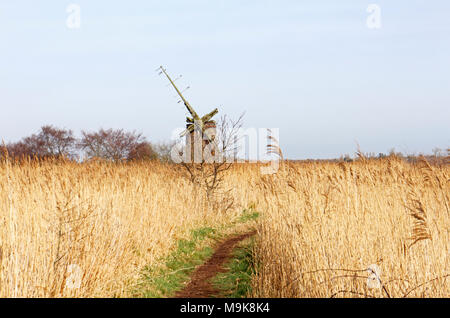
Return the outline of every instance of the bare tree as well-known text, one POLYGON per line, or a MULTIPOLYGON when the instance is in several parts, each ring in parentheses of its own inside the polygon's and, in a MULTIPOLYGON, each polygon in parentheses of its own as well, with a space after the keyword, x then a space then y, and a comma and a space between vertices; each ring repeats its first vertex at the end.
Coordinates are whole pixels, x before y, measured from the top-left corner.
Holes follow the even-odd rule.
POLYGON ((153 146, 149 143, 149 142, 145 141, 137 144, 135 146, 129 153, 127 159, 131 161, 136 160, 142 161, 147 160, 155 160, 159 159, 158 153, 154 150, 153 146))
POLYGON ((34 157, 38 158, 53 157, 64 157, 72 159, 76 157, 76 139, 71 130, 61 129, 48 125, 42 127, 38 133, 24 138, 20 141, 15 143, 9 143, 6 147, 8 154, 12 158, 17 158, 34 157))
POLYGON ((48 125, 41 127, 41 131, 37 134, 32 135, 23 139, 24 144, 30 149, 33 154, 43 157, 59 157, 63 156, 70 157, 75 157, 75 146, 76 140, 71 130, 61 129, 48 125))
POLYGON ((85 151, 88 157, 93 158, 99 158, 116 161, 128 159, 129 155, 142 143, 145 142, 145 138, 140 133, 132 132, 126 132, 122 129, 109 129, 107 130, 101 129, 97 132, 88 132, 82 131, 82 137, 79 143, 79 148, 85 151))
POLYGON ((28 157, 32 157, 33 155, 30 148, 24 143, 24 142, 20 141, 19 142, 4 144, 2 145, 0 153, 0 158, 3 158, 8 157, 14 159, 24 159, 28 157))
POLYGON ((213 198, 217 191, 221 186, 226 171, 229 170, 235 161, 236 153, 238 149, 239 131, 242 127, 244 113, 236 120, 229 119, 226 115, 221 117, 216 127, 216 134, 213 142, 207 143, 207 146, 202 149, 203 153, 212 151, 212 156, 208 156, 202 155, 200 162, 188 161, 182 162, 182 166, 186 169, 189 174, 191 181, 197 184, 204 186, 207 195, 209 199, 213 198), (211 147, 215 148, 211 151, 211 147))

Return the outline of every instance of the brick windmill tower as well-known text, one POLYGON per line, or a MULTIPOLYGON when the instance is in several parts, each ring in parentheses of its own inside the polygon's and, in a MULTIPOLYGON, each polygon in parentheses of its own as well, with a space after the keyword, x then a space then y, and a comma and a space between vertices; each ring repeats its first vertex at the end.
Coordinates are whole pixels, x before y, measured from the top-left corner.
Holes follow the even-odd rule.
MULTIPOLYGON (((182 94, 164 68, 161 65, 159 69, 160 73, 164 73, 180 97, 192 117, 186 117, 186 130, 181 134, 181 138, 182 137, 186 136, 186 147, 189 151, 190 148, 191 155, 190 157, 192 161, 195 156, 194 155, 195 145, 199 136, 201 139, 201 147, 196 148, 201 148, 201 152, 208 145, 215 142, 216 132, 216 122, 211 118, 219 112, 217 108, 202 117, 199 116, 192 107, 182 94)), ((213 151, 211 155, 214 155, 213 151)))

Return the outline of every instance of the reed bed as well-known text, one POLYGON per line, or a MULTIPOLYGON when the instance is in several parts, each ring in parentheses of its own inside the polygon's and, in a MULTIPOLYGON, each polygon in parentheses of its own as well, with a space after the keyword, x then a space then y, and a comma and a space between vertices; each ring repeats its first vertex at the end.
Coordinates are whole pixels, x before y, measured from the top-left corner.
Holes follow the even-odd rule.
POLYGON ((264 216, 259 225, 255 255, 259 270, 253 281, 253 297, 449 297, 450 293, 449 240, 450 219, 449 204, 450 182, 448 165, 432 166, 424 160, 415 164, 410 164, 394 157, 382 160, 369 160, 362 157, 355 163, 309 163, 299 164, 285 163, 277 175, 262 177, 259 186, 263 199, 259 207, 264 211, 264 216))
POLYGON ((69 162, 46 161, 20 164, 0 163, 0 297, 126 297, 135 283, 143 266, 155 264, 169 253, 177 239, 189 234, 190 229, 222 222, 226 218, 206 202, 204 194, 193 186, 180 170, 166 164, 152 163, 109 164, 96 162, 81 164, 69 162))
POLYGON ((257 270, 252 282, 252 297, 449 297, 449 165, 431 165, 424 161, 412 165, 394 157, 381 160, 361 159, 353 163, 283 162, 277 174, 261 175, 261 164, 244 163, 235 165, 227 171, 221 188, 227 196, 225 205, 209 202, 205 192, 192 184, 182 167, 158 162, 115 164, 98 162, 82 163, 48 161, 13 164, 8 162, 0 163, 0 297, 128 297, 144 266, 158 264, 172 250, 177 239, 186 236, 192 228, 224 224, 250 206, 260 211, 254 255, 257 270))

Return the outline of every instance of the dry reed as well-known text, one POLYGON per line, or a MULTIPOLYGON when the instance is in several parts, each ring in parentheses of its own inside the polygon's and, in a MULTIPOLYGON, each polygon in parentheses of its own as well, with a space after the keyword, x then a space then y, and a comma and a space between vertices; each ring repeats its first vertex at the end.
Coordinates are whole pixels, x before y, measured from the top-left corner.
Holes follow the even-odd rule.
POLYGON ((284 162, 276 175, 261 175, 260 164, 243 163, 234 165, 226 174, 223 185, 234 204, 232 209, 209 204, 203 191, 193 185, 178 166, 159 163, 110 164, 95 162, 80 164, 68 162, 30 162, 23 164, 0 163, 0 297, 116 297, 129 296, 130 286, 136 283, 142 266, 156 264, 174 247, 174 242, 196 227, 224 223, 250 204, 260 212, 254 258, 259 267, 253 281, 252 296, 263 297, 449 297, 449 165, 431 166, 425 161, 412 165, 393 157, 381 160, 363 158, 352 163, 300 163, 284 162))

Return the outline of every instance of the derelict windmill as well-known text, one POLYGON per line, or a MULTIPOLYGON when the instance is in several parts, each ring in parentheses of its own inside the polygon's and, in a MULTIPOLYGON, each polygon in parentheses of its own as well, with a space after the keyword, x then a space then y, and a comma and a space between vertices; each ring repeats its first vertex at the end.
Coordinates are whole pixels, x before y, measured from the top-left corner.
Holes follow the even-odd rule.
POLYGON ((206 138, 202 143, 202 149, 209 143, 214 143, 215 138, 216 122, 211 118, 218 113, 218 109, 216 108, 211 112, 207 114, 202 117, 199 116, 192 107, 182 94, 182 93, 177 87, 164 68, 161 66, 157 69, 160 70, 160 74, 164 73, 180 97, 192 117, 186 117, 186 130, 181 134, 181 138, 182 137, 186 136, 186 143, 188 147, 191 147, 191 151, 193 150, 194 138, 194 134, 196 131, 206 138))

